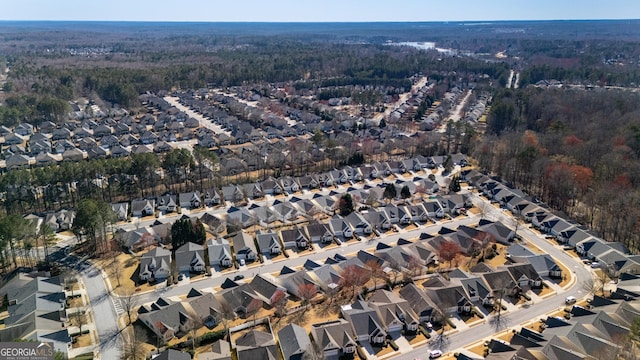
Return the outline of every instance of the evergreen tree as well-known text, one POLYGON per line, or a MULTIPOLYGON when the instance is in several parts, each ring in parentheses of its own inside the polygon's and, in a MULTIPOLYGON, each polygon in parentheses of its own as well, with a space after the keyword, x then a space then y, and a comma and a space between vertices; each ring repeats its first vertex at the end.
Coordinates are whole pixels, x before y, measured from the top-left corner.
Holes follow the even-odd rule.
POLYGON ((459 175, 458 177, 457 175, 453 177, 449 185, 449 191, 453 193, 456 193, 460 191, 461 189, 459 175))
POLYGON ((347 193, 348 194, 345 194, 340 198, 339 205, 340 214, 343 216, 347 216, 348 215, 352 212, 354 211, 354 207, 353 200, 351 195, 347 193))
POLYGON ((397 192, 394 184, 386 184, 385 190, 384 190, 383 194, 383 198, 391 200, 395 198, 397 196, 397 192))

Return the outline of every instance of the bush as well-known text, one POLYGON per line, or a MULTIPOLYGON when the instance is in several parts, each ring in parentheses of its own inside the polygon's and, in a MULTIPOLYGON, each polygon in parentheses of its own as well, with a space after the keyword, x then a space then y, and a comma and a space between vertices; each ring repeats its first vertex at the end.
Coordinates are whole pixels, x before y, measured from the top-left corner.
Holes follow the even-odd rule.
POLYGON ((208 332, 199 337, 198 342, 202 345, 206 345, 214 342, 218 340, 223 338, 225 334, 224 330, 219 330, 221 331, 216 331, 208 332))

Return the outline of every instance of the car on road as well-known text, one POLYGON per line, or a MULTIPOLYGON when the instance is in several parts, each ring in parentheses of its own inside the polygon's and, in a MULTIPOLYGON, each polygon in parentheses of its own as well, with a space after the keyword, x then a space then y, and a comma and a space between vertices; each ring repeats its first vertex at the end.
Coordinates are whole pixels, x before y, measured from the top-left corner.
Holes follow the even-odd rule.
POLYGON ((573 296, 569 296, 565 298, 565 304, 567 305, 571 305, 576 303, 577 302, 577 298, 573 296))
POLYGON ((182 281, 184 279, 184 275, 183 274, 179 274, 178 277, 178 281, 182 281))
POLYGON ((443 354, 441 350, 437 350, 437 349, 435 350, 431 350, 429 353, 429 358, 432 359, 439 358, 443 354))
POLYGON ((232 279, 235 281, 241 280, 244 279, 244 275, 237 275, 232 279))
POLYGON ((590 265, 591 268, 599 268, 600 266, 599 262, 592 262, 590 265))
POLYGON ((244 259, 240 259, 239 261, 239 265, 242 266, 244 266, 246 264, 244 259))

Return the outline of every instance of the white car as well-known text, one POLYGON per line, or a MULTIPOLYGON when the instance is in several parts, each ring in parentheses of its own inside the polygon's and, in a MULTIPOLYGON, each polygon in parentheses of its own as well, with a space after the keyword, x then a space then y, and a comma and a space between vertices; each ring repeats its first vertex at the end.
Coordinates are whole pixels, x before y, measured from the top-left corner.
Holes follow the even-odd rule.
POLYGON ((570 305, 575 304, 577 302, 577 298, 573 296, 567 296, 565 300, 565 304, 570 305))
POLYGON ((434 359, 439 357, 443 354, 441 350, 431 350, 429 353, 429 357, 430 359, 434 359))

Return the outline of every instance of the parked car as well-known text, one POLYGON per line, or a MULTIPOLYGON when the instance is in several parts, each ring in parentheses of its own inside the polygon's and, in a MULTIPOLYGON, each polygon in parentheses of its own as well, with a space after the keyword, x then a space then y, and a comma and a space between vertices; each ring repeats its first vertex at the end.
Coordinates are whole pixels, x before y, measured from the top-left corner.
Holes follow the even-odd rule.
POLYGON ((429 357, 430 359, 434 359, 439 357, 443 354, 441 350, 431 350, 429 353, 429 357))
POLYGON ((565 300, 565 304, 570 305, 575 304, 577 302, 577 298, 573 296, 567 296, 565 300))
POLYGON ((591 268, 599 268, 600 266, 599 262, 593 262, 590 264, 591 268))
POLYGON ((244 266, 246 264, 244 259, 240 259, 239 261, 239 265, 242 266, 244 266))
POLYGON ((179 274, 178 277, 178 281, 182 281, 184 279, 184 275, 183 274, 179 274))
POLYGON ((243 275, 237 275, 232 279, 235 281, 241 280, 244 279, 245 276, 243 275))

